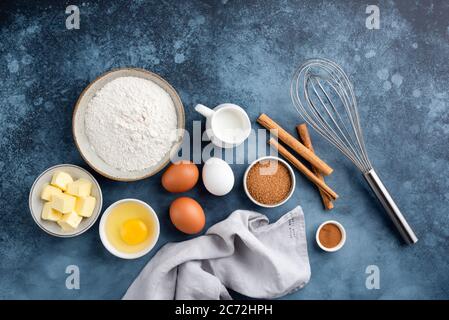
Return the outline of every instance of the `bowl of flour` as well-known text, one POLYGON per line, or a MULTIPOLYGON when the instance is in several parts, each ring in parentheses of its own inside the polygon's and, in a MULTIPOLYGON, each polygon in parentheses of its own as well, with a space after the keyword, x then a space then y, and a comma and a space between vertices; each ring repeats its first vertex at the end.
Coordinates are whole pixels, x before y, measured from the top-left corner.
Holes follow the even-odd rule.
POLYGON ((74 108, 72 128, 76 145, 85 161, 96 171, 107 178, 122 181, 136 181, 150 176, 161 170, 170 160, 170 155, 178 150, 182 141, 185 123, 184 109, 178 94, 170 84, 158 75, 142 69, 130 68, 124 68, 111 71, 102 75, 92 82, 81 94, 74 108))

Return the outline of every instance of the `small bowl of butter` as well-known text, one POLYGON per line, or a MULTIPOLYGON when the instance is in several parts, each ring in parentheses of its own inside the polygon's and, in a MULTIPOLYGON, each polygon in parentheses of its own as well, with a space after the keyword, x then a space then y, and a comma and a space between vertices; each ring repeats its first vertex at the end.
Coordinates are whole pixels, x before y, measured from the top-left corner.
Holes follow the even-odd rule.
POLYGON ((29 206, 32 217, 38 226, 48 234, 59 237, 73 237, 81 234, 88 230, 95 222, 100 214, 102 206, 102 194, 100 186, 94 177, 86 170, 75 165, 67 164, 61 164, 49 168, 39 175, 32 185, 29 196, 29 206))
POLYGON ((101 240, 106 249, 112 254, 120 258, 127 259, 135 259, 141 257, 151 251, 158 241, 160 230, 159 220, 154 210, 146 203, 137 199, 125 199, 115 202, 106 209, 101 218, 99 228, 99 232, 101 240))

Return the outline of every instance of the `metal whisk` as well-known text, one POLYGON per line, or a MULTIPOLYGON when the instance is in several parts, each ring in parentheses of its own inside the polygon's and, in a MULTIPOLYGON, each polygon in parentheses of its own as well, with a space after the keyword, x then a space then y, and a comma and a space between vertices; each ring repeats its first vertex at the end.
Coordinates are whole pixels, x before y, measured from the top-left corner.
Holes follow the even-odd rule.
POLYGON ((311 59, 302 64, 295 72, 291 85, 291 98, 296 109, 308 124, 338 149, 358 167, 373 191, 390 217, 406 243, 411 244, 416 243, 418 239, 395 203, 373 168, 367 154, 360 124, 356 100, 352 84, 346 74, 338 64, 326 59, 311 59))

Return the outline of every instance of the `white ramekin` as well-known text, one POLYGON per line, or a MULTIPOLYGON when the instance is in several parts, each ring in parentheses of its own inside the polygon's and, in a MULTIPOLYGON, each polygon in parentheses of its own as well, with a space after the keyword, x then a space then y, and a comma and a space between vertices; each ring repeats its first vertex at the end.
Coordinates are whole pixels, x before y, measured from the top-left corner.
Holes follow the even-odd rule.
POLYGON ((327 252, 333 252, 337 251, 342 248, 345 243, 346 239, 346 232, 343 226, 338 222, 334 220, 327 220, 322 223, 318 228, 316 232, 316 241, 319 247, 323 250, 327 252), (338 227, 342 235, 342 239, 338 245, 332 248, 328 248, 321 244, 320 240, 319 239, 319 233, 322 228, 322 227, 327 224, 333 224, 338 227))
POLYGON ((135 259, 143 256, 153 249, 158 240, 160 233, 160 228, 159 221, 158 217, 153 209, 146 203, 142 201, 137 199, 127 198, 118 201, 112 204, 106 209, 101 218, 99 228, 99 232, 101 240, 105 248, 112 254, 120 258, 127 259, 135 259), (148 247, 143 250, 139 252, 133 253, 124 253, 119 251, 114 247, 112 245, 107 238, 105 227, 107 219, 110 214, 115 207, 120 204, 125 202, 132 202, 137 203, 145 207, 148 211, 149 215, 151 215, 156 223, 156 228, 155 233, 153 240, 148 247))
POLYGON ((280 158, 275 156, 265 156, 260 158, 259 158, 252 162, 248 167, 245 172, 243 179, 243 184, 245 192, 249 199, 254 203, 262 207, 271 208, 280 206, 285 203, 290 199, 294 192, 296 184, 295 175, 293 170, 291 166, 287 162, 280 158), (248 173, 253 166, 257 163, 263 160, 274 160, 278 161, 284 165, 288 170, 290 174, 292 180, 292 184, 290 192, 286 198, 282 201, 273 205, 263 204, 254 199, 249 192, 247 186, 247 177, 248 173))

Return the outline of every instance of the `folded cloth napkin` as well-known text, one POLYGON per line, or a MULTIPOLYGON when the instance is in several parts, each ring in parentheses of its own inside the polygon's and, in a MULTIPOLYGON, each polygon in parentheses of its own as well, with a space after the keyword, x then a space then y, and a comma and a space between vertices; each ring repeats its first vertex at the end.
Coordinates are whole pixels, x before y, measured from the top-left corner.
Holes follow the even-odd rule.
POLYGON ((246 296, 257 298, 275 298, 297 290, 307 284, 311 275, 307 249, 304 217, 301 207, 298 206, 271 225, 266 216, 252 211, 236 210, 226 219, 209 228, 205 235, 187 241, 165 245, 144 268, 127 291, 123 299, 176 299, 180 300, 219 299, 232 299, 226 287, 246 296))

